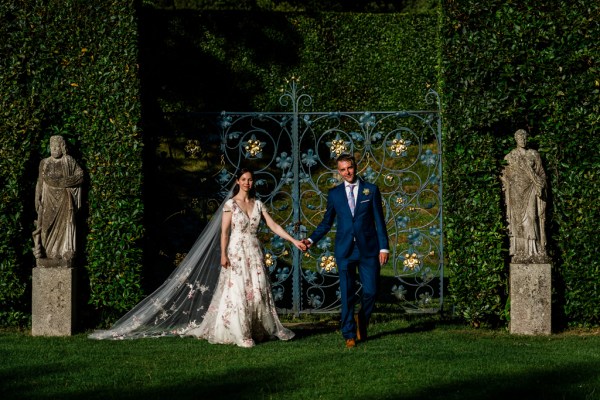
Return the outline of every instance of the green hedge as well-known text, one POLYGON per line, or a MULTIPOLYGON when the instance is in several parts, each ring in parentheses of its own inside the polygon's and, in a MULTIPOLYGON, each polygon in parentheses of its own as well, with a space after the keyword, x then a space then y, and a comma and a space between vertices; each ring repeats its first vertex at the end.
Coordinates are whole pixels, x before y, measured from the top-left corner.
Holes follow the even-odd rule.
MULTIPOLYGON (((322 109, 380 109, 421 108, 428 84, 435 86, 437 53, 437 14, 405 15, 324 13, 318 14, 260 12, 246 13, 166 12, 149 8, 142 9, 139 38, 134 2, 120 1, 104 4, 72 0, 58 2, 49 0, 27 5, 15 0, 0 5, 1 33, 7 40, 0 44, 3 118, 0 137, 1 222, 5 228, 0 235, 2 288, 0 324, 23 324, 29 315, 31 267, 35 264, 30 248, 34 217, 33 194, 39 160, 48 155, 48 136, 61 133, 69 142, 71 152, 86 172, 85 207, 82 211, 84 236, 80 246, 83 297, 92 306, 86 311, 108 323, 141 299, 143 237, 142 170, 142 141, 138 128, 143 105, 150 134, 146 140, 153 146, 170 127, 153 117, 172 110, 269 109, 278 106, 278 89, 286 77, 300 74, 312 87, 316 105, 322 109), (138 74, 138 51, 145 97, 140 101, 138 74), (202 76, 207 67, 212 72, 202 76)), ((159 186, 153 186, 156 175, 154 159, 149 158, 148 199, 152 199, 159 186)), ((271 9, 296 9, 282 2, 273 2, 271 9)), ((431 1, 411 2, 411 6, 426 5, 431 1)), ((157 219, 143 221, 153 227, 157 219)), ((150 250, 155 242, 150 238, 150 250)))
POLYGON ((168 10, 179 9, 208 11, 212 10, 258 11, 256 10, 283 12, 321 12, 325 11, 336 12, 365 12, 369 13, 386 12, 425 12, 439 7, 439 0, 409 0, 375 1, 353 0, 217 0, 143 0, 143 5, 168 10))
POLYGON ((81 254, 79 276, 82 281, 80 295, 107 316, 120 314, 141 298, 140 277, 142 250, 142 143, 138 126, 140 118, 136 11, 132 1, 92 2, 77 0, 27 2, 8 0, 0 4, 0 81, 2 118, 0 124, 0 224, 3 228, 0 233, 0 324, 24 324, 30 312, 30 286, 31 268, 36 264, 31 253, 33 222, 36 217, 33 206, 34 188, 39 161, 48 155, 48 138, 54 134, 61 134, 69 141, 71 153, 86 172, 86 207, 80 211, 80 229, 85 231, 77 251, 81 254))
MULTIPOLYGON (((86 208, 82 211, 86 233, 82 244, 82 273, 90 289, 86 299, 108 322, 141 299, 144 204, 142 200, 142 141, 138 128, 141 114, 138 75, 138 50, 141 56, 141 73, 151 149, 166 135, 185 135, 185 131, 155 117, 164 111, 268 110, 277 107, 276 89, 284 78, 297 73, 309 86, 316 109, 331 110, 422 108, 426 85, 436 87, 440 71, 443 75, 445 170, 445 225, 452 300, 459 314, 472 324, 502 324, 507 316, 507 239, 499 178, 503 156, 514 147, 513 132, 520 127, 530 130, 532 146, 540 151, 549 180, 551 197, 548 210, 550 249, 553 258, 556 317, 569 324, 596 325, 600 322, 600 306, 597 301, 600 264, 595 256, 595 231, 600 215, 595 202, 600 194, 598 179, 599 120, 598 37, 598 5, 586 1, 538 0, 522 3, 472 0, 443 2, 443 45, 439 46, 436 8, 419 15, 323 13, 317 6, 311 13, 229 13, 142 9, 139 50, 134 2, 39 1, 32 4, 11 0, 0 3, 0 111, 0 226, 0 324, 23 324, 29 316, 33 219, 33 192, 39 160, 47 155, 48 137, 60 133, 71 143, 72 153, 87 173, 86 208), (435 69, 443 59, 443 72, 435 69), (199 74, 208 67, 210 74, 199 74)), ((299 10, 296 3, 271 1, 270 9, 299 10)), ((181 2, 164 1, 164 6, 176 9, 181 2)), ((157 221, 155 213, 146 221, 150 226, 157 221)), ((152 179, 159 173, 150 169, 152 179)), ((150 185, 150 194, 159 187, 150 185)))
POLYGON ((514 147, 513 133, 520 127, 530 131, 531 146, 539 150, 549 182, 550 199, 547 219, 554 277, 555 321, 558 326, 563 323, 593 325, 600 323, 599 282, 600 263, 597 257, 597 229, 600 213, 597 200, 600 196, 598 148, 600 150, 599 75, 600 48, 596 45, 600 32, 598 3, 586 1, 538 0, 525 2, 481 1, 470 0, 458 2, 444 1, 445 14, 443 32, 444 88, 446 228, 452 295, 459 314, 472 324, 503 324, 508 307, 506 227, 499 176, 504 155, 514 147))
POLYGON ((201 127, 197 111, 290 111, 278 104, 285 78, 295 75, 313 98, 309 111, 332 111, 389 110, 430 108, 424 98, 429 86, 436 88, 439 62, 438 14, 434 11, 416 14, 379 14, 326 12, 304 13, 168 10, 143 8, 140 15, 141 45, 141 74, 144 91, 145 125, 144 132, 149 153, 153 152, 155 158, 148 162, 146 211, 149 243, 145 275, 149 290, 159 284, 173 267, 178 256, 188 250, 198 233, 205 211, 199 207, 190 207, 191 202, 214 190, 214 174, 220 167, 219 140, 214 138, 214 124, 201 127), (201 141, 202 154, 199 160, 186 158, 184 148, 188 140, 201 141), (187 115, 164 116, 170 112, 191 112, 187 115))
POLYGON ((420 14, 289 13, 266 12, 199 12, 143 8, 140 20, 143 87, 145 91, 144 106, 153 112, 148 115, 150 125, 161 126, 154 118, 161 117, 154 112, 189 111, 253 110, 260 111, 280 109, 279 89, 291 75, 301 76, 301 83, 308 85, 306 92, 313 96, 315 109, 330 110, 352 110, 375 109, 384 110, 419 109, 425 106, 424 97, 429 85, 436 88, 439 62, 438 17, 435 12, 420 14))

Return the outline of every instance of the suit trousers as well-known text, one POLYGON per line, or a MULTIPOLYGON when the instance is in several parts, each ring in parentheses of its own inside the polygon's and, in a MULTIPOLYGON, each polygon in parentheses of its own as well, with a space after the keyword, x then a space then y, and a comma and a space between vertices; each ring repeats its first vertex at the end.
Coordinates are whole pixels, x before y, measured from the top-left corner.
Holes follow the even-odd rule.
POLYGON ((340 281, 341 309, 341 328, 342 334, 345 339, 353 338, 356 339, 356 323, 354 317, 355 307, 359 299, 359 293, 357 293, 357 269, 362 287, 360 298, 360 303, 359 318, 364 326, 368 326, 369 321, 374 308, 379 282, 380 268, 378 256, 369 258, 365 257, 361 257, 358 247, 354 243, 351 255, 346 259, 338 260, 338 266, 340 281))

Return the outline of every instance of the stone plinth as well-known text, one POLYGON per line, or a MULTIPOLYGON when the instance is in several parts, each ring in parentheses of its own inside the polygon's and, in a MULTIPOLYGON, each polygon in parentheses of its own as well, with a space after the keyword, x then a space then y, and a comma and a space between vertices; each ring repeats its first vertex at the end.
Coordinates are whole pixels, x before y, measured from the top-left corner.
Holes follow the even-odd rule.
POLYGON ((75 272, 74 268, 51 268, 38 267, 33 268, 32 285, 32 336, 69 336, 73 334, 74 322, 75 300, 75 272))
POLYGON ((73 260, 71 259, 67 260, 63 259, 38 258, 36 261, 36 267, 51 268, 73 268, 73 260))
POLYGON ((551 264, 514 264, 510 263, 510 333, 514 334, 533 335, 547 335, 551 334, 551 264))

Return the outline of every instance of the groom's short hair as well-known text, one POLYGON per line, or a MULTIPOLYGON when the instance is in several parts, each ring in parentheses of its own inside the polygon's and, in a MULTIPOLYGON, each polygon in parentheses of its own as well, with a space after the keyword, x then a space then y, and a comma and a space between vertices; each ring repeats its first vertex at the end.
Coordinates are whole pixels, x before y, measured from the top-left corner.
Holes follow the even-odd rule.
POLYGON ((339 155, 336 160, 336 164, 343 161, 350 162, 351 162, 352 166, 356 167, 357 165, 356 161, 353 155, 347 153, 343 153, 339 155))

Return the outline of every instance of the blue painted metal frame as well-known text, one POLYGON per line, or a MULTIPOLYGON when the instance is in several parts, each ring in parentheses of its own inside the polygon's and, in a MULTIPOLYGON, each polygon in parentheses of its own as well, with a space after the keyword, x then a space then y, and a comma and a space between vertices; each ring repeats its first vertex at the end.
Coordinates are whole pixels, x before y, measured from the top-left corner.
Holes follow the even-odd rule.
MULTIPOLYGON (((291 112, 265 113, 221 112, 219 125, 223 166, 217 177, 223 192, 232 185, 234 171, 243 166, 249 166, 255 170, 255 184, 259 198, 268 205, 275 220, 296 237, 303 237, 318 224, 325 209, 327 189, 341 182, 334 160, 342 152, 355 154, 361 178, 377 184, 381 189, 390 238, 391 270, 384 268, 381 275, 394 282, 383 294, 396 302, 405 312, 436 312, 442 310, 444 290, 441 117, 439 96, 431 89, 426 95, 426 102, 436 108, 431 110, 385 112, 301 112, 299 108, 312 106, 312 99, 299 84, 298 79, 292 78, 282 90, 280 105, 291 108, 291 112)), ((337 311, 339 305, 339 293, 332 239, 336 228, 305 255, 264 227, 265 261, 271 273, 273 292, 279 309, 296 313, 337 311)))

